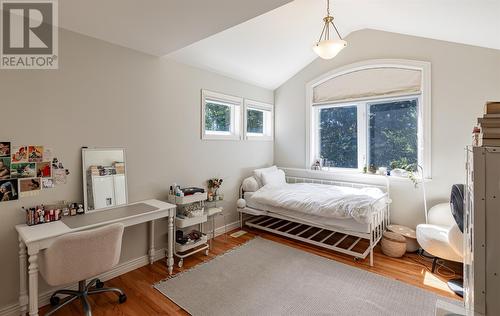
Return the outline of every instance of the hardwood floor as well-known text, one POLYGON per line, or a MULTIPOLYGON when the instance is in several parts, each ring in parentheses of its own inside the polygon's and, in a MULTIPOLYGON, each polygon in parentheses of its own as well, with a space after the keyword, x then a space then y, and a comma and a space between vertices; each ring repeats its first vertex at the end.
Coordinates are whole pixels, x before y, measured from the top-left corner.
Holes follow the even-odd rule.
MULTIPOLYGON (((196 265, 213 258, 258 236, 278 242, 334 260, 369 271, 416 286, 450 298, 458 299, 460 298, 447 289, 445 282, 452 277, 445 277, 430 273, 431 262, 423 260, 416 254, 408 254, 401 258, 391 258, 384 255, 377 248, 374 257, 374 266, 370 268, 368 260, 355 262, 352 257, 264 232, 245 228, 248 233, 238 238, 227 236, 218 236, 213 243, 213 248, 208 257, 201 253, 185 259, 182 270, 175 266, 174 274, 187 270, 196 265)), ((142 267, 115 278, 106 282, 106 286, 122 288, 126 293, 129 299, 123 304, 117 304, 117 295, 107 293, 90 297, 93 316, 108 315, 187 315, 189 314, 152 287, 153 284, 167 277, 166 264, 165 260, 159 260, 155 264, 142 267)), ((56 315, 82 315, 81 304, 76 301, 61 309, 56 315)), ((461 265, 447 261, 445 265, 452 269, 457 276, 461 276, 461 265)), ((50 306, 46 306, 40 309, 40 314, 43 315, 49 310, 50 306)))

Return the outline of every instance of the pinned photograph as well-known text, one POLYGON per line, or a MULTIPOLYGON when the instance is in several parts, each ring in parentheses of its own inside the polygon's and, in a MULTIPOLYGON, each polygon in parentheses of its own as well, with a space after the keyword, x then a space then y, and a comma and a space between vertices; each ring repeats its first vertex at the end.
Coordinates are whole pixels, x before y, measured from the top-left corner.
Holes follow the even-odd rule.
POLYGON ((41 188, 41 183, 40 178, 33 178, 31 179, 23 179, 19 180, 19 184, 20 194, 21 197, 30 196, 36 195, 41 188))
POLYGON ((0 180, 4 180, 12 178, 11 177, 10 170, 11 162, 10 157, 0 157, 0 180))
POLYGON ((55 184, 53 179, 51 178, 42 178, 42 188, 44 189, 48 189, 55 188, 55 184))
POLYGON ((49 162, 42 162, 36 164, 37 175, 36 175, 37 177, 48 178, 52 176, 51 173, 51 163, 49 162))
POLYGON ((10 157, 11 151, 11 143, 9 142, 0 142, 0 157, 4 157, 6 156, 10 157))
POLYGON ((12 155, 11 153, 12 161, 10 162, 14 163, 17 163, 28 162, 28 147, 26 146, 16 146, 12 148, 12 155))
POLYGON ((46 161, 50 161, 52 160, 54 156, 54 152, 52 148, 50 148, 44 147, 43 155, 43 159, 46 161))
POLYGON ((66 184, 67 180, 67 177, 66 170, 62 169, 53 169, 52 172, 52 176, 54 181, 56 185, 62 184, 66 184))
POLYGON ((3 180, 5 181, 0 181, 0 202, 10 201, 14 200, 18 200, 19 197, 18 192, 18 181, 16 180, 3 180))
POLYGON ((36 164, 34 163, 12 163, 10 168, 11 178, 29 178, 36 177, 36 164))
POLYGON ((28 149, 28 161, 31 162, 42 162, 43 160, 44 147, 42 146, 29 146, 28 149))

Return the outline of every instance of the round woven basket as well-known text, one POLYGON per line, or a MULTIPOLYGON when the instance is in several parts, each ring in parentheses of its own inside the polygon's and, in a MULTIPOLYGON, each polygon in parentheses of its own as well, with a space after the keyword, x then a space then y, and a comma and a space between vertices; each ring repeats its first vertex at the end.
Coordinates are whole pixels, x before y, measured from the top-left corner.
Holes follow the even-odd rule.
POLYGON ((382 251, 385 255, 392 257, 401 257, 405 254, 406 250, 406 241, 405 237, 400 234, 388 231, 383 233, 383 237, 381 241, 381 245, 382 251))

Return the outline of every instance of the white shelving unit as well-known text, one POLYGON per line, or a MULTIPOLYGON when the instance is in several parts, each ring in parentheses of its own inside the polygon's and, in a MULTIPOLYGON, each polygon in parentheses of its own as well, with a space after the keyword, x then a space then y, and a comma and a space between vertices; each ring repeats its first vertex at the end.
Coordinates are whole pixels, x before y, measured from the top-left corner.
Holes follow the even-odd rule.
POLYGON ((483 315, 500 315, 500 300, 498 299, 500 290, 500 249, 499 245, 500 233, 498 226, 500 222, 500 147, 467 147, 467 164, 465 202, 464 231, 464 301, 466 309, 466 315, 474 316, 483 315))
POLYGON ((180 206, 189 204, 197 202, 201 202, 207 200, 207 194, 206 192, 204 193, 197 193, 192 195, 180 197, 181 196, 169 195, 169 198, 168 196, 169 203, 175 204, 180 206))
MULTIPOLYGON (((183 265, 183 260, 187 257, 199 252, 204 251, 207 256, 209 253, 209 247, 207 235, 203 233, 203 224, 207 222, 208 218, 207 214, 205 212, 203 215, 191 218, 187 217, 183 218, 176 216, 174 228, 174 232, 176 232, 177 228, 185 228, 197 225, 199 225, 199 230, 203 235, 199 240, 183 244, 175 242, 175 248, 174 255, 180 259, 178 263, 180 269, 183 265)), ((168 201, 178 206, 183 207, 193 203, 204 202, 207 198, 207 193, 201 193, 182 197, 171 195, 168 196, 168 201)))

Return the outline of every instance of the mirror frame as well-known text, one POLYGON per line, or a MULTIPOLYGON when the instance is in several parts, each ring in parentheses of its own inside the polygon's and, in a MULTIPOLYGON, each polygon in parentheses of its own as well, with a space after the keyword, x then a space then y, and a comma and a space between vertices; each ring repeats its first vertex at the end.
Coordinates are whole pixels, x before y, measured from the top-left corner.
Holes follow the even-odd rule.
POLYGON ((125 206, 129 204, 128 191, 128 181, 126 155, 125 148, 115 147, 82 147, 82 167, 83 189, 84 198, 83 200, 84 212, 89 213, 107 210, 125 206), (125 165, 125 186, 126 204, 122 205, 117 205, 109 207, 103 208, 98 209, 88 210, 88 201, 87 182, 85 162, 85 152, 102 151, 111 151, 113 150, 119 150, 123 151, 123 161, 125 165))

